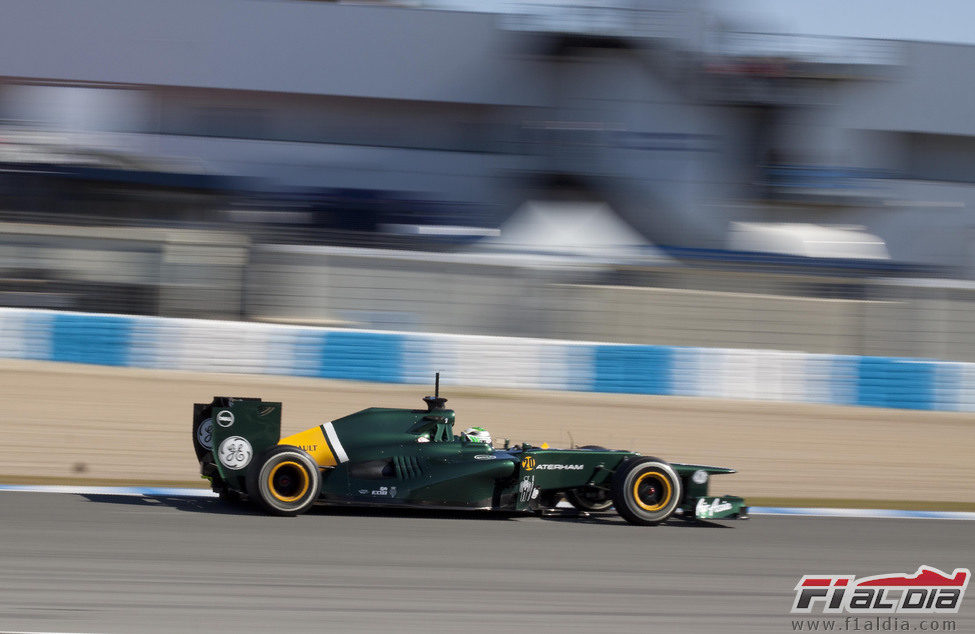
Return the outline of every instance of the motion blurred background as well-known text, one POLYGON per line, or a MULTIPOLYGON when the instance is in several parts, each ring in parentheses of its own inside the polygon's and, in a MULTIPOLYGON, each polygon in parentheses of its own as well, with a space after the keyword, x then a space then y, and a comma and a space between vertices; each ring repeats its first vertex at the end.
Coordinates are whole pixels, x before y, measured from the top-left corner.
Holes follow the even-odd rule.
POLYGON ((411 0, 406 2, 5 0, 0 37, 0 306, 401 331, 968 361, 974 361, 975 191, 974 42, 955 43, 949 20, 941 32, 882 6, 845 8, 842 3, 730 3, 702 0, 609 0, 498 2, 411 0))
POLYGON ((157 486, 206 487, 191 441, 192 405, 222 394, 281 401, 283 437, 370 406, 418 407, 438 370, 461 429, 483 425, 500 442, 623 448, 680 462, 731 466, 739 472, 714 480, 711 493, 744 495, 749 505, 975 511, 975 80, 975 2, 968 0, 579 0, 0 0, 0 630, 9 631, 283 631, 495 631, 500 618, 534 630, 720 631, 785 631, 793 588, 802 574, 908 574, 923 564, 954 571, 975 545, 963 522, 771 518, 734 530, 629 531, 603 519, 480 522, 354 511, 283 524, 157 486), (76 485, 137 485, 146 496, 124 497, 76 485), (19 487, 82 493, 61 496, 8 492, 19 487))

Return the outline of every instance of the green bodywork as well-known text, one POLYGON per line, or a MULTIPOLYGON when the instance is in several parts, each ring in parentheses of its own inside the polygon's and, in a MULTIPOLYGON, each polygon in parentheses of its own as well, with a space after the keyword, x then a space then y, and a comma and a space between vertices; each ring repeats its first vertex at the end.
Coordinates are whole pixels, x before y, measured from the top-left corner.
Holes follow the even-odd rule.
MULTIPOLYGON (((640 455, 630 451, 595 448, 555 449, 527 445, 500 449, 453 434, 455 411, 443 407, 445 399, 427 397, 428 409, 368 408, 322 425, 320 436, 314 428, 301 437, 321 438, 327 447, 311 441, 301 449, 335 458, 320 465, 323 478, 318 501, 329 504, 370 505, 532 511, 553 506, 565 491, 594 488, 607 490, 614 472, 624 460, 640 455)), ((245 398, 215 397, 211 403, 194 405, 194 444, 203 476, 210 479, 214 489, 246 495, 246 472, 262 453, 280 442, 281 403, 245 398), (200 422, 213 420, 209 447, 201 441, 200 422), (221 449, 234 452, 226 463, 219 455, 221 449)), ((682 481, 681 516, 708 519, 745 516, 748 512, 743 499, 734 496, 709 497, 709 484, 711 475, 734 473, 733 469, 701 465, 670 463, 682 481)))

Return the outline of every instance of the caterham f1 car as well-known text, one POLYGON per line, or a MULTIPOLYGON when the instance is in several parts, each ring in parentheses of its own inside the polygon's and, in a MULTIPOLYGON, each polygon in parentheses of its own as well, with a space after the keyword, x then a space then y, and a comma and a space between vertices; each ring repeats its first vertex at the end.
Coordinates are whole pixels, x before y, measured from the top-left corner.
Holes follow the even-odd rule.
POLYGON ((286 438, 280 438, 281 403, 254 398, 214 397, 210 404, 194 404, 193 441, 202 474, 223 499, 252 501, 271 515, 296 515, 316 504, 492 510, 510 512, 547 512, 564 499, 581 512, 600 512, 612 509, 633 525, 657 525, 676 515, 685 519, 746 518, 748 510, 742 497, 708 495, 710 476, 735 472, 730 468, 674 463, 628 451, 591 446, 569 449, 551 449, 525 444, 494 449, 487 431, 475 427, 454 435, 455 414, 439 394, 439 375, 434 396, 424 397, 426 409, 368 408, 286 438))

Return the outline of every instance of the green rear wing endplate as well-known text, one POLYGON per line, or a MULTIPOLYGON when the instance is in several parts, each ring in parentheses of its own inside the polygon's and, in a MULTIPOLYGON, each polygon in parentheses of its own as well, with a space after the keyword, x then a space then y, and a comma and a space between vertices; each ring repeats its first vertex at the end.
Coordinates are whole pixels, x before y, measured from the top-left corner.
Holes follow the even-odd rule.
POLYGON ((213 420, 213 456, 220 476, 227 482, 238 488, 244 487, 243 479, 247 469, 251 462, 270 447, 276 445, 280 438, 280 426, 282 406, 281 402, 264 402, 257 398, 215 397, 212 403, 211 415, 213 420))

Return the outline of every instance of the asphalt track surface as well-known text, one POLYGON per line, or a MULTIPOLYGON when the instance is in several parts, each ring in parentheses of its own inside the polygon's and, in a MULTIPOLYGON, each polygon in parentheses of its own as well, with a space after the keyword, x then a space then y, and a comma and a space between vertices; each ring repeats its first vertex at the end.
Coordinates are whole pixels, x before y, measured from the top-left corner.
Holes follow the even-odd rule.
MULTIPOLYGON (((631 527, 614 516, 548 518, 472 513, 395 512, 357 509, 319 509, 298 518, 270 518, 208 498, 154 497, 5 492, 0 493, 0 631, 89 632, 327 632, 366 631, 370 632, 547 631, 792 632, 790 609, 795 583, 803 573, 857 574, 913 573, 921 563, 947 570, 974 566, 975 536, 971 521, 769 517, 706 525, 675 522, 655 528, 631 527)), ((975 631, 975 600, 970 600, 954 618, 959 632, 975 631)))

